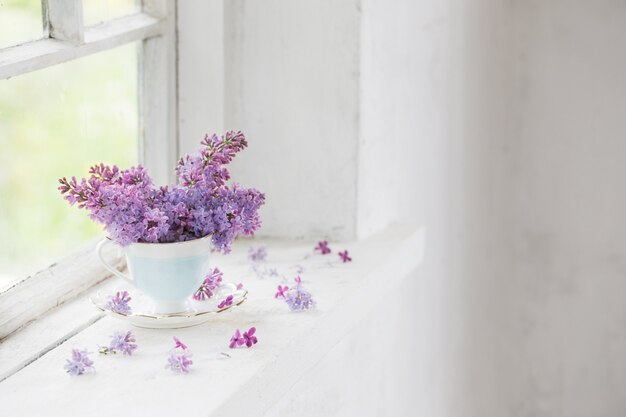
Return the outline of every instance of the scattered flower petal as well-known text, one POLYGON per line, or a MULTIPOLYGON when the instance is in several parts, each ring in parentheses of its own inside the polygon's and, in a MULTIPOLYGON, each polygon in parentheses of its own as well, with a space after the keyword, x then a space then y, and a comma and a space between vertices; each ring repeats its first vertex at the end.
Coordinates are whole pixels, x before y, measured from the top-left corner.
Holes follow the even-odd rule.
POLYGON ((207 274, 203 282, 200 287, 193 296, 193 298, 200 301, 211 298, 214 294, 214 291, 221 285, 222 281, 223 273, 217 268, 215 268, 207 274))
POLYGON ((191 359, 192 355, 187 346, 177 338, 173 337, 176 346, 169 351, 168 362, 166 365, 166 369, 169 369, 175 372, 182 373, 188 373, 190 370, 190 366, 194 363, 191 359), (176 350, 180 348, 183 350, 176 350))
POLYGON ((287 286, 282 287, 284 286, 279 285, 277 288, 277 293, 275 294, 275 298, 285 298, 285 292, 290 288, 287 286))
POLYGON ((68 374, 75 376, 82 375, 89 371, 94 371, 93 362, 87 355, 90 353, 84 350, 72 349, 72 358, 67 360, 64 368, 68 374))
POLYGON ((238 283, 236 286, 237 291, 238 290, 242 290, 243 289, 243 285, 242 283, 238 283))
POLYGON ((118 291, 115 296, 110 296, 108 301, 105 306, 105 308, 111 311, 119 313, 119 314, 128 315, 132 313, 132 310, 128 303, 129 303, 132 299, 127 291, 118 292, 118 291))
POLYGON ((125 332, 116 332, 112 337, 112 339, 108 347, 101 347, 99 352, 103 354, 116 354, 120 352, 124 355, 132 355, 133 351, 137 349, 137 346, 135 337, 131 331, 125 332))
POLYGON ((229 346, 231 349, 240 346, 244 343, 244 339, 241 336, 240 330, 238 329, 237 329, 234 335, 231 337, 229 346))
POLYGON ((222 309, 233 304, 233 295, 230 295, 227 297, 218 304, 218 308, 222 309))
POLYGON ((342 259, 340 260, 344 263, 353 261, 352 260, 352 258, 348 255, 348 251, 346 250, 342 251, 344 252, 339 252, 339 257, 342 259))
POLYGON ((188 373, 193 362, 191 359, 192 355, 188 350, 184 350, 180 353, 174 349, 172 349, 169 354, 168 361, 166 365, 166 369, 169 369, 175 372, 182 373, 188 373))
POLYGON ((175 341, 175 345, 174 349, 179 348, 183 348, 181 349, 186 350, 188 347, 176 337, 173 337, 174 343, 175 341))
POLYGON ((331 253, 331 249, 328 246, 328 242, 326 241, 320 241, 316 247, 313 250, 321 252, 322 255, 325 255, 331 253))
POLYGON ((316 306, 316 303, 312 297, 313 296, 300 285, 288 291, 285 295, 285 300, 289 307, 293 311, 300 311, 312 309, 316 306))
POLYGON ((242 338, 244 342, 248 348, 257 343, 258 341, 256 337, 257 336, 254 336, 256 329, 255 327, 251 327, 247 332, 244 332, 242 338))

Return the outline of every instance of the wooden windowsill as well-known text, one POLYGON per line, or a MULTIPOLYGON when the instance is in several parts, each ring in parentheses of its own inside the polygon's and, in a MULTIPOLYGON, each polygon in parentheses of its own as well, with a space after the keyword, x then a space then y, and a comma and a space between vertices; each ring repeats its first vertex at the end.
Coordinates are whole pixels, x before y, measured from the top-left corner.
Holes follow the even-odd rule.
MULTIPOLYGON (((365 241, 332 245, 334 252, 329 256, 318 255, 302 260, 313 247, 312 242, 273 240, 238 241, 231 255, 214 257, 212 264, 223 270, 225 282, 242 282, 251 294, 246 302, 202 325, 186 329, 156 330, 133 328, 125 322, 102 315, 90 303, 87 296, 83 295, 39 319, 22 331, 6 339, 0 346, 0 375, 5 378, 0 384, 0 415, 40 416, 43 409, 46 416, 101 415, 202 416, 261 415, 281 398, 296 382, 343 338, 358 321, 376 309, 384 310, 387 302, 393 302, 392 292, 417 268, 423 258, 424 232, 422 228, 395 227, 365 241), (246 260, 247 248, 250 244, 267 246, 269 256, 266 265, 276 267, 292 281, 296 263, 304 266, 303 283, 317 301, 317 310, 292 314, 283 301, 273 298, 277 285, 282 283, 281 278, 257 278, 246 260), (133 357, 97 355, 98 346, 106 344, 112 332, 129 329, 135 333, 139 347, 133 357), (193 371, 187 375, 177 375, 165 369, 167 352, 172 346, 172 336, 176 336, 188 344, 193 353, 193 371), (96 374, 70 378, 62 369, 73 348, 86 348, 94 354, 96 374), (256 326, 259 343, 250 349, 228 349, 228 342, 235 329, 245 330, 252 326, 256 326), (355 262, 328 266, 328 260, 335 260, 337 250, 348 249, 355 262), (231 358, 224 358, 220 352, 228 353, 231 358)), ((122 284, 112 278, 93 290, 106 291, 122 284)))

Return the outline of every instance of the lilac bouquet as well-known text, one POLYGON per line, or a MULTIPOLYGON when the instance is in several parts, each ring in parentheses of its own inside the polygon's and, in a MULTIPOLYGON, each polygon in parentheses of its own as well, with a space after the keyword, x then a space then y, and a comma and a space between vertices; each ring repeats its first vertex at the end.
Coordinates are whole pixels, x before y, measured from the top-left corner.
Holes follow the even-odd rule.
POLYGON ((164 186, 156 189, 146 170, 141 165, 121 171, 117 166, 95 165, 90 170, 91 177, 78 181, 73 176, 71 180, 61 178, 59 189, 69 203, 88 210, 91 219, 102 224, 112 240, 123 246, 136 242, 163 243, 193 240, 210 235, 215 250, 229 252, 232 241, 240 234, 251 235, 261 226, 258 211, 265 199, 264 194, 253 188, 241 188, 236 183, 230 187, 225 183, 231 178, 226 166, 236 154, 248 145, 242 132, 229 131, 222 136, 205 136, 199 154, 181 158, 176 168, 178 183, 170 187, 164 186))

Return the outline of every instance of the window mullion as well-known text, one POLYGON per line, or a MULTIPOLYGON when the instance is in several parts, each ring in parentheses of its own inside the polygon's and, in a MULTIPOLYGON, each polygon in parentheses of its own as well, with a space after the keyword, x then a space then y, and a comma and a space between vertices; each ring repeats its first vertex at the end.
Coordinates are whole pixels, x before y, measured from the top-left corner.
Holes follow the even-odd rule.
POLYGON ((174 166, 178 158, 179 143, 178 138, 177 48, 176 37, 176 2, 164 0, 142 0, 142 12, 164 21, 162 35, 143 39, 139 54, 139 65, 140 135, 139 150, 140 162, 148 168, 156 185, 165 185, 175 182, 174 166))
POLYGON ((84 43, 84 38, 83 11, 82 6, 82 0, 42 0, 43 24, 45 37, 77 43, 84 43))

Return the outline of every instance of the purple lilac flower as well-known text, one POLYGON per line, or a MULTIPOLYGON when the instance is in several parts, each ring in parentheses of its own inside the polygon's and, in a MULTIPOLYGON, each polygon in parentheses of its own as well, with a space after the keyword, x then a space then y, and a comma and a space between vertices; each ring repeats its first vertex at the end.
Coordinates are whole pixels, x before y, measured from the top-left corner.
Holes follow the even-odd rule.
POLYGON ((231 337, 229 346, 231 349, 240 346, 244 343, 244 339, 241 336, 240 330, 238 329, 237 329, 234 335, 231 337))
POLYGON ((229 252, 231 243, 237 235, 252 235, 260 226, 258 210, 266 198, 258 190, 242 188, 236 184, 229 186, 225 182, 230 179, 230 174, 224 166, 230 162, 236 154, 247 146, 247 141, 241 132, 230 131, 220 137, 216 135, 205 136, 199 154, 182 158, 177 165, 178 184, 155 188, 146 170, 141 166, 121 170, 116 166, 110 167, 103 164, 94 166, 88 171, 91 175, 88 179, 62 178, 58 188, 70 205, 77 204, 79 208, 87 210, 92 220, 104 225, 105 230, 114 241, 123 246, 136 242, 158 242, 162 243, 191 240, 210 235, 214 248, 219 251, 229 252))
POLYGON ((92 371, 96 369, 93 366, 93 361, 89 359, 87 350, 83 350, 73 349, 71 359, 66 360, 64 367, 67 373, 74 376, 81 375, 88 371, 92 371))
POLYGON ((186 350, 188 347, 176 337, 173 337, 174 343, 175 341, 175 345, 174 349, 179 348, 186 350))
POLYGON ((275 268, 270 268, 268 271, 269 276, 274 277, 278 277, 279 275, 278 270, 275 268))
POLYGON ((234 299, 233 295, 229 295, 223 300, 219 303, 217 307, 220 309, 224 308, 233 304, 233 299, 234 299))
POLYGON ((300 311, 312 309, 316 306, 316 303, 309 292, 305 290, 302 286, 299 285, 295 288, 293 288, 285 294, 285 300, 289 307, 293 311, 300 311))
POLYGON ((282 287, 284 286, 279 285, 277 288, 277 291, 275 295, 275 298, 285 298, 285 292, 290 288, 287 286, 282 287))
POLYGON ((251 246, 248 251, 248 258, 251 262, 256 263, 264 262, 266 260, 267 256, 267 251, 265 246, 251 246))
POLYGON ((313 250, 321 252, 322 255, 325 255, 331 253, 331 249, 328 246, 328 242, 326 241, 320 241, 316 247, 313 250))
POLYGON ((168 363, 166 364, 166 368, 179 373, 188 373, 190 370, 190 366, 194 363, 191 359, 192 355, 187 346, 177 338, 173 337, 175 343, 175 347, 170 350, 168 358, 168 363), (179 351, 178 349, 182 349, 179 351))
POLYGON ((125 332, 116 332, 112 337, 112 339, 108 347, 102 347, 99 352, 106 355, 110 353, 115 354, 120 351, 122 354, 131 356, 133 351, 137 349, 137 346, 135 337, 131 331, 125 332))
POLYGON ((182 373, 188 373, 193 362, 191 359, 192 355, 189 351, 183 349, 182 353, 178 353, 178 351, 173 350, 169 352, 168 362, 166 365, 166 369, 169 369, 175 372, 182 373))
POLYGON ((242 283, 238 283, 236 286, 237 291, 238 290, 242 290, 243 289, 243 285, 242 283))
POLYGON ((346 250, 342 251, 344 252, 339 252, 339 257, 342 259, 340 260, 344 263, 353 261, 352 260, 352 258, 348 255, 348 251, 346 250))
POLYGON ((129 303, 132 299, 127 291, 118 292, 118 291, 115 296, 110 296, 108 301, 105 306, 105 308, 111 311, 119 313, 119 314, 128 315, 132 313, 132 310, 128 303, 129 303))
POLYGON ((256 337, 254 335, 256 331, 255 327, 251 327, 247 332, 244 332, 242 338, 244 343, 245 343, 248 348, 257 343, 258 341, 256 337))
POLYGON ((199 300, 203 300, 211 298, 214 294, 214 291, 221 285, 222 281, 223 274, 218 268, 214 268, 209 274, 207 274, 203 282, 200 287, 193 296, 194 299, 199 300))

